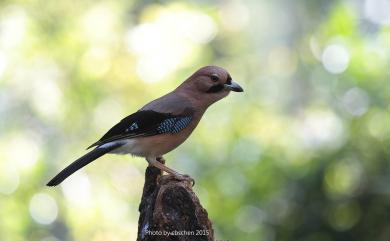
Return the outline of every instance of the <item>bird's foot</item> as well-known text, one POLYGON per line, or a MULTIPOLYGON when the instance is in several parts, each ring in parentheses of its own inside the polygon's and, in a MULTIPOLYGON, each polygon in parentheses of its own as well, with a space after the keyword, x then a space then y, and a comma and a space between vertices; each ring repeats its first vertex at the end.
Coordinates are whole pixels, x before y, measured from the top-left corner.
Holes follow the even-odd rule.
POLYGON ((188 183, 193 187, 195 184, 195 180, 191 177, 189 175, 177 174, 168 174, 170 175, 166 175, 160 176, 160 177, 158 181, 160 185, 168 182, 173 180, 180 181, 180 182, 183 181, 188 183))
POLYGON ((188 175, 184 175, 164 165, 165 161, 163 157, 157 157, 156 159, 148 160, 149 164, 157 168, 170 174, 171 175, 163 176, 161 177, 164 178, 169 178, 169 179, 173 178, 180 181, 185 181, 191 183, 192 186, 196 185, 195 184, 195 182, 193 178, 188 175))
POLYGON ((164 164, 165 164, 165 159, 162 157, 157 157, 156 160, 161 163, 164 164))
POLYGON ((195 180, 190 176, 186 174, 180 174, 178 175, 174 175, 174 178, 180 181, 185 181, 190 183, 192 187, 193 186, 195 185, 195 180))

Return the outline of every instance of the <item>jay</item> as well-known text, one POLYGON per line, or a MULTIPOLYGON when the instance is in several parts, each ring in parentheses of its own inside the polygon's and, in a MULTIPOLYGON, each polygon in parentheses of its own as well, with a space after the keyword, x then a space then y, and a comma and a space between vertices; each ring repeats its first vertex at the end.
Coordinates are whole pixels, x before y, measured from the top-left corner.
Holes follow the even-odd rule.
POLYGON ((78 159, 65 168, 46 184, 49 186, 55 186, 59 184, 73 173, 91 162, 107 153, 122 154, 129 154, 146 158, 147 162, 151 165, 174 176, 180 180, 189 178, 187 175, 183 175, 163 164, 165 162, 159 162, 163 155, 173 150, 185 141, 190 135, 199 122, 205 112, 210 105, 227 96, 231 91, 238 92, 243 92, 243 90, 237 83, 233 81, 230 75, 225 69, 215 66, 206 66, 197 71, 187 79, 173 91, 157 99, 150 102, 134 113, 126 117, 113 127, 99 140, 86 149, 94 147, 91 151, 78 159))

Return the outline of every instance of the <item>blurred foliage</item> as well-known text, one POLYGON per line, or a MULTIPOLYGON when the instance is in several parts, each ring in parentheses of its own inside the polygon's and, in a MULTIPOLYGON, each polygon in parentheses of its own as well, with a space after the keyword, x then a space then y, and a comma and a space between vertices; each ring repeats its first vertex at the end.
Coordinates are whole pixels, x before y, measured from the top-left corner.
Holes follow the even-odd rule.
POLYGON ((169 165, 197 179, 195 189, 213 221, 217 240, 308 241, 332 241, 337 240, 390 241, 390 112, 388 104, 390 100, 390 6, 387 0, 309 1, 150 1, 82 1, 4 0, 0 3, 0 236, 1 241, 134 240, 136 236, 139 203, 142 191, 145 161, 138 158, 108 155, 80 171, 57 188, 46 188, 45 183, 64 166, 85 152, 84 148, 96 140, 120 119, 138 109, 145 103, 171 90, 200 66, 213 64, 225 67, 245 89, 244 94, 233 94, 211 107, 197 129, 185 144, 166 156, 169 165))

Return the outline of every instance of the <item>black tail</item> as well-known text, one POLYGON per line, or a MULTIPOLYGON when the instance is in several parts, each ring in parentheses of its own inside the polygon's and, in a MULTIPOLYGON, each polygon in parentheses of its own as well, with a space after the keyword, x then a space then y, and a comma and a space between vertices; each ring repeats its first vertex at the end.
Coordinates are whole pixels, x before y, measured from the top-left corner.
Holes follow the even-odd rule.
POLYGON ((53 178, 45 185, 50 186, 55 186, 59 184, 68 177, 75 172, 86 165, 105 154, 117 148, 123 144, 119 144, 121 143, 115 144, 113 143, 112 145, 105 147, 98 147, 81 157, 72 163, 64 169, 53 178))

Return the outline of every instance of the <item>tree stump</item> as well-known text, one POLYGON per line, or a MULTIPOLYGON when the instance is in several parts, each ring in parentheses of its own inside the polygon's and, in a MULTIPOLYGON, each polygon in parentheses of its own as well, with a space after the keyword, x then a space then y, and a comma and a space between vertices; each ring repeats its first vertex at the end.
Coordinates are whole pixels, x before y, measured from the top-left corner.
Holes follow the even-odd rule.
POLYGON ((145 181, 142 198, 139 208, 140 215, 138 223, 138 234, 137 241, 210 241, 214 240, 214 236, 211 222, 208 218, 207 211, 202 207, 196 194, 193 192, 191 183, 187 181, 180 181, 169 175, 162 175, 162 172, 157 168, 149 166, 146 170, 145 175, 145 181))

